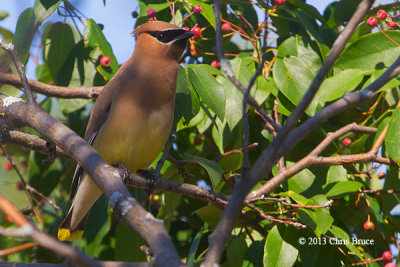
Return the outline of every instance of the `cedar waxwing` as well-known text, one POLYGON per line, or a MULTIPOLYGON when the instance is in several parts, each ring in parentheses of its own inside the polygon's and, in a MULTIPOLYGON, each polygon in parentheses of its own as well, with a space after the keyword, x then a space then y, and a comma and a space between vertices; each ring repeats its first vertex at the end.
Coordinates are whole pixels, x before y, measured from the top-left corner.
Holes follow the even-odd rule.
MULTIPOLYGON (((173 121, 173 115, 176 89, 176 82, 179 66, 178 62, 186 46, 187 40, 195 34, 190 31, 186 31, 166 22, 158 21, 152 21, 137 27, 133 32, 137 37, 134 53, 130 58, 118 71, 105 87, 95 103, 88 124, 84 138, 90 143, 109 164, 114 165, 124 164, 133 174, 140 169, 146 169, 161 151, 170 134, 173 121)), ((91 207, 102 194, 101 190, 78 164, 71 187, 71 200, 75 196, 73 203, 66 217, 58 230, 58 239, 65 241, 73 241, 81 236, 91 207)))

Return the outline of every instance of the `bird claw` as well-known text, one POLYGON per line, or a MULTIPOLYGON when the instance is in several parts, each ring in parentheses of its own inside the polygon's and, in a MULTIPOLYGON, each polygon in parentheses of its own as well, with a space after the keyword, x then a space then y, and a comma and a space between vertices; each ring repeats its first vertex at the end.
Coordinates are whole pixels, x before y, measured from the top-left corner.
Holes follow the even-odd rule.
POLYGON ((156 179, 156 178, 152 173, 147 170, 137 170, 137 174, 141 176, 147 180, 149 181, 149 195, 152 195, 155 189, 156 179))
POLYGON ((125 184, 130 180, 130 176, 131 174, 128 168, 123 164, 117 164, 119 165, 114 166, 118 168, 123 181, 125 184))

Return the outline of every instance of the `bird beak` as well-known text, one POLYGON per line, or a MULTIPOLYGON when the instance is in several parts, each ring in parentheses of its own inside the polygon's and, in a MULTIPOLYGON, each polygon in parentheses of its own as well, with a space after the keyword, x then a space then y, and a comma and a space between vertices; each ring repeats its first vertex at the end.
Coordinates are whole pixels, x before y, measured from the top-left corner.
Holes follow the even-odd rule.
POLYGON ((190 38, 195 35, 195 33, 191 31, 184 31, 186 32, 178 36, 175 40, 176 41, 182 40, 186 40, 190 38))

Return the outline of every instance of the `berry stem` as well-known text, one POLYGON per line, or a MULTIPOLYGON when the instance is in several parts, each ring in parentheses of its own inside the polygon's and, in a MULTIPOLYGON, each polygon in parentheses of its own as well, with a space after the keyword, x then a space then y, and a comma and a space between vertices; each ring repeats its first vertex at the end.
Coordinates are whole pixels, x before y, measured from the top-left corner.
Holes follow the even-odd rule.
POLYGON ((398 46, 400 47, 400 44, 395 41, 391 38, 378 26, 377 27, 382 34, 398 46))
POLYGON ((194 14, 194 11, 192 11, 192 12, 181 20, 177 25, 178 26, 182 23, 193 14, 194 14))
POLYGON ((238 13, 237 15, 244 21, 245 21, 246 24, 249 25, 249 26, 251 29, 254 34, 255 32, 255 31, 253 27, 248 21, 248 20, 244 18, 242 14, 238 13))

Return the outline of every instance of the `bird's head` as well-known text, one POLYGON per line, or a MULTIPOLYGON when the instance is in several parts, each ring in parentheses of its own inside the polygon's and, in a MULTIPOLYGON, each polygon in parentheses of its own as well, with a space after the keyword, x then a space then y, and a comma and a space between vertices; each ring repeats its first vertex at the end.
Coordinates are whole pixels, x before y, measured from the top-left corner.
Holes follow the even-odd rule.
POLYGON ((135 51, 145 54, 147 56, 159 58, 166 57, 178 61, 186 47, 187 40, 194 35, 194 33, 180 28, 175 25, 160 21, 151 21, 139 26, 132 33, 137 36, 135 51))

